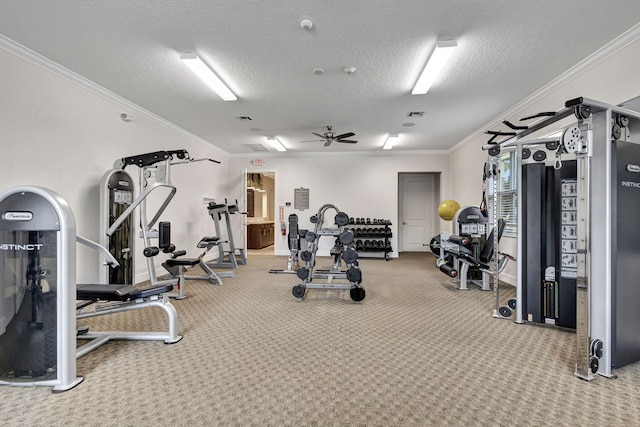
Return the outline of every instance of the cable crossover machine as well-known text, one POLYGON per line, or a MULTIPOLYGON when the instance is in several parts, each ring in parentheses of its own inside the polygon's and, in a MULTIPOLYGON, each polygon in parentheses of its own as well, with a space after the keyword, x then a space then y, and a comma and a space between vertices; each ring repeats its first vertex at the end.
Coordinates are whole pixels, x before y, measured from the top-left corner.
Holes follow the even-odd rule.
MULTIPOLYGON (((640 360, 640 287, 636 285, 640 270, 636 256, 640 249, 640 229, 636 225, 636 215, 640 208, 640 113, 620 107, 585 98, 567 100, 560 110, 540 113, 520 120, 538 119, 530 126, 517 126, 505 121, 510 131, 487 131, 492 137, 484 149, 488 151, 489 161, 496 169, 501 152, 515 151, 518 187, 517 280, 515 304, 508 307, 499 305, 499 280, 494 276, 494 317, 510 318, 515 310, 515 323, 535 322, 576 329, 576 358, 575 373, 580 379, 591 380, 597 375, 614 378, 612 370, 640 360), (562 129, 561 136, 555 138, 529 139, 525 138, 572 115, 576 122, 562 129), (495 139, 507 136, 501 142, 495 139)), ((499 208, 494 197, 494 210, 499 208)), ((499 169, 495 181, 500 179, 499 169)))

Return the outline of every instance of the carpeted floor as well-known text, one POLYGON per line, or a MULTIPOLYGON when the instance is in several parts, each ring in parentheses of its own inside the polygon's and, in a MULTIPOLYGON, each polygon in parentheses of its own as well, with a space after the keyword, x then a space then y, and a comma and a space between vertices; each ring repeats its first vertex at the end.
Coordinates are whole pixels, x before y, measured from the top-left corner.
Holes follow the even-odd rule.
MULTIPOLYGON (((361 304, 352 302, 347 291, 309 290, 303 303, 295 300, 290 289, 300 281, 294 275, 268 274, 269 269, 286 267, 286 257, 250 256, 248 265, 239 266, 237 278, 225 278, 223 287, 200 281, 187 282, 187 299, 173 302, 179 313, 183 340, 176 344, 130 341, 110 342, 78 360, 77 371, 85 380, 73 390, 55 395, 46 387, 0 387, 0 426, 427 426, 431 425, 498 426, 529 425, 533 426, 640 425, 640 363, 616 370, 617 379, 598 378, 588 383, 573 376, 575 334, 557 329, 515 323, 492 318, 492 293, 478 290, 460 291, 434 267, 434 260, 429 254, 404 254, 390 261, 367 259, 361 261, 366 298, 361 304)), ((164 328, 163 312, 155 307, 80 321, 97 329, 136 330, 164 328)), ((320 259, 317 267, 330 266, 330 259, 320 259)), ((505 300, 513 290, 502 293, 505 300)))

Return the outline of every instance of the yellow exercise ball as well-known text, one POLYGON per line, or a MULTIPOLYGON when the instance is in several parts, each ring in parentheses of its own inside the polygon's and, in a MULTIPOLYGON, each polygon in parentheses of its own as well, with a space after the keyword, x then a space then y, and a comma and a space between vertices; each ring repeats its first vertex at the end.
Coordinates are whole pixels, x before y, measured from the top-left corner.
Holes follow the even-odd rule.
POLYGON ((439 205, 438 210, 438 215, 444 220, 451 221, 454 217, 457 212, 460 208, 460 205, 454 200, 445 200, 439 205))

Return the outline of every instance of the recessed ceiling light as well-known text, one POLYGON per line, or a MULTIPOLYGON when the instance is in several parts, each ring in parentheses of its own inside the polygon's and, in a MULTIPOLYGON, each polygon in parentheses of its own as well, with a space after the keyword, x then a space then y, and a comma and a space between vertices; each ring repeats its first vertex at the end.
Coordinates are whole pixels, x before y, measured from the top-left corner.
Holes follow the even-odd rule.
POLYGON ((317 75, 321 75, 325 73, 324 69, 320 68, 317 68, 313 69, 313 74, 317 75))

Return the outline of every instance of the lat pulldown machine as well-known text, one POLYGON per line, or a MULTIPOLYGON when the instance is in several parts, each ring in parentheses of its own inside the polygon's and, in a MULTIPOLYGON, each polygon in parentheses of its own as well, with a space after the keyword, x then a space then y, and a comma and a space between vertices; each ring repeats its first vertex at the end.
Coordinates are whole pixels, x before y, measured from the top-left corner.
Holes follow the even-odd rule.
POLYGON ((130 284, 134 283, 134 248, 135 244, 134 231, 134 213, 139 206, 140 232, 144 246, 143 253, 146 258, 149 277, 152 286, 161 285, 177 286, 178 291, 169 296, 181 299, 186 297, 184 287, 184 272, 186 268, 199 265, 202 258, 186 258, 184 250, 176 251, 170 240, 170 223, 158 221, 160 217, 176 193, 176 188, 171 182, 170 167, 174 165, 203 161, 219 162, 209 158, 197 159, 191 158, 185 149, 166 151, 159 151, 121 158, 114 163, 114 169, 106 172, 101 181, 101 193, 100 206, 102 214, 100 223, 101 227, 102 245, 107 247, 120 266, 114 269, 105 266, 101 271, 101 282, 106 283, 115 283, 130 284), (147 215, 147 199, 155 189, 164 188, 169 190, 158 209, 150 221, 147 215), (161 252, 171 255, 162 265, 172 274, 168 280, 158 280, 154 264, 154 257, 161 252), (137 166, 139 170, 139 182, 140 194, 134 198, 134 187, 132 178, 125 169, 129 165, 137 166), (152 245, 152 239, 158 239, 158 245, 152 245), (158 223, 158 230, 152 229, 158 223))

